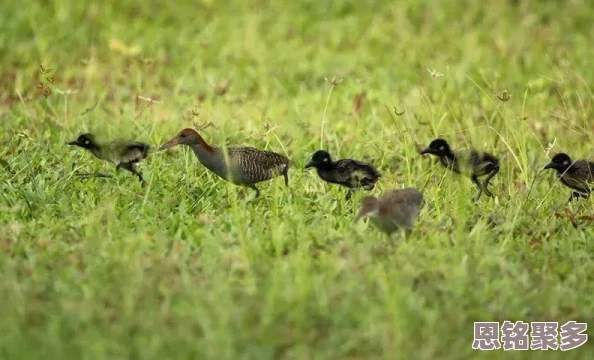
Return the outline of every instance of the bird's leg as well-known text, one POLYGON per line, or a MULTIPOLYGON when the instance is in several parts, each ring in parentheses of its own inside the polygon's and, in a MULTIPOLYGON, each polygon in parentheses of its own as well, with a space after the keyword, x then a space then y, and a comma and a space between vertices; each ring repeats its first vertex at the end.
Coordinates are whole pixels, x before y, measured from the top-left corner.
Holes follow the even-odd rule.
POLYGON ((585 198, 586 200, 589 196, 589 192, 587 193, 582 193, 575 191, 573 191, 570 196, 568 201, 572 201, 574 199, 585 198))
POLYGON ((134 163, 121 163, 116 166, 116 171, 117 169, 122 168, 130 172, 138 177, 140 182, 144 186, 146 183, 143 178, 142 174, 136 167, 134 163))
POLYGON ((407 239, 411 236, 412 232, 412 229, 405 229, 404 234, 405 240, 409 240, 407 239))
POLYGON ((477 185, 478 189, 478 192, 474 199, 474 201, 478 201, 480 198, 482 194, 483 188, 482 184, 478 181, 478 179, 476 175, 472 175, 471 179, 473 183, 477 185))
POLYGON ((488 190, 488 185, 490 184, 490 180, 499 172, 499 167, 496 167, 489 173, 487 177, 483 183, 483 187, 486 195, 492 198, 493 194, 488 190))
POLYGON ((255 195, 253 199, 254 199, 258 198, 260 194, 259 189, 254 185, 252 184, 247 186, 249 187, 255 191, 255 195))
POLYGON ((579 196, 580 195, 576 192, 571 192, 567 201, 569 203, 573 201, 575 199, 573 198, 578 198, 579 196))
POLYGON ((352 191, 353 192, 350 188, 347 192, 346 197, 345 195, 345 200, 350 200, 352 195, 352 191))
POLYGON ((283 175, 285 182, 286 187, 290 186, 289 185, 288 168, 283 172, 282 176, 283 175))

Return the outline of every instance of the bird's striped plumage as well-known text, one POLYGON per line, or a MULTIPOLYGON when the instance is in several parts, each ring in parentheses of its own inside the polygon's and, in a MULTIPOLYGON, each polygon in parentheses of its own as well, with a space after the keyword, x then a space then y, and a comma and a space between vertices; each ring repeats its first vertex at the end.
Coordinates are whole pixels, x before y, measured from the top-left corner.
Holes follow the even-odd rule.
POLYGON ((255 184, 272 179, 280 175, 284 177, 286 186, 288 186, 288 172, 291 162, 287 157, 274 152, 247 146, 214 147, 205 142, 203 138, 193 129, 184 129, 168 142, 161 146, 160 150, 180 144, 190 146, 201 164, 215 174, 225 180, 237 185, 248 186, 256 191, 256 198, 260 193, 255 184))
MULTIPOLYGON (((228 147, 227 152, 230 166, 229 168, 233 176, 231 181, 239 185, 250 184, 254 184, 274 178, 281 175, 286 175, 290 164, 289 158, 271 151, 262 150, 251 147, 228 147)), ((221 148, 214 151, 224 151, 221 148)))

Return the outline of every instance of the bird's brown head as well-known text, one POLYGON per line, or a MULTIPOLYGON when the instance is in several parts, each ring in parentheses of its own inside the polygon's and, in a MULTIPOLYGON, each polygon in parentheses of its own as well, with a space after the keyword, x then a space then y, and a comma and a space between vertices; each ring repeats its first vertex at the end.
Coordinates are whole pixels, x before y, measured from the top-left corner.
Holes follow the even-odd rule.
POLYGON ((159 151, 178 145, 205 145, 205 143, 201 136, 195 130, 190 128, 187 128, 182 130, 175 136, 171 139, 159 147, 159 151))
POLYGON ((377 198, 373 196, 365 196, 362 201, 360 211, 356 217, 355 221, 357 221, 364 217, 371 216, 371 217, 376 216, 379 212, 379 202, 377 198))
POLYGON ((544 169, 554 169, 561 173, 564 173, 571 166, 572 162, 571 158, 565 153, 559 153, 555 155, 554 155, 550 163, 545 166, 544 169))
POLYGON ((451 149, 449 145, 446 140, 439 138, 432 141, 427 148, 421 151, 421 155, 428 154, 430 154, 435 155, 440 157, 449 155, 451 153, 451 149))

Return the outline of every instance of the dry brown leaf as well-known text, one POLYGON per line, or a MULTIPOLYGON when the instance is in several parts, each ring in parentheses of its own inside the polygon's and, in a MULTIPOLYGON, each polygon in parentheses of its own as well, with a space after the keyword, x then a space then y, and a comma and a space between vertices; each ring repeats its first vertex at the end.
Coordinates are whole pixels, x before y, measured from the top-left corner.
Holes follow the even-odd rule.
POLYGON ((365 99, 366 93, 365 91, 361 91, 359 94, 355 95, 354 99, 353 100, 353 109, 355 113, 359 116, 361 115, 362 108, 364 99, 365 99))
POLYGON ((127 45, 120 40, 118 39, 111 39, 109 43, 109 48, 113 51, 117 52, 121 54, 131 56, 136 55, 140 53, 141 49, 139 45, 133 45, 131 46, 127 45))
POLYGON ((542 245, 542 241, 536 238, 531 238, 530 241, 530 246, 533 248, 538 247, 542 245))
POLYGON ((222 80, 221 80, 215 89, 215 94, 219 96, 221 96, 227 93, 229 89, 230 85, 230 80, 226 78, 222 80))

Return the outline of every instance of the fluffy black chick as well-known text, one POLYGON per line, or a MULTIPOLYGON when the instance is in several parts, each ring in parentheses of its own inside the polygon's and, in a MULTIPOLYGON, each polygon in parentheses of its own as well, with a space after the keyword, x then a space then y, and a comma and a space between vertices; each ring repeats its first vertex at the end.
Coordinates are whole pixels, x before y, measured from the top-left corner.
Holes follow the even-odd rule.
POLYGON ((306 164, 305 169, 312 167, 316 168, 318 174, 320 178, 327 182, 341 185, 348 188, 348 191, 345 198, 346 200, 350 199, 353 191, 357 189, 372 190, 381 175, 377 169, 373 165, 356 160, 350 159, 342 159, 337 161, 333 161, 329 153, 323 150, 319 150, 314 153, 310 162, 306 164))
POLYGON ((108 161, 112 163, 116 166, 116 170, 122 168, 130 172, 138 177, 140 182, 144 184, 144 180, 141 173, 135 165, 144 159, 148 156, 151 147, 147 144, 135 141, 117 140, 104 144, 99 144, 93 134, 89 133, 85 133, 80 135, 77 139, 68 143, 68 145, 81 147, 91 152, 96 157, 102 160, 108 161))
POLYGON ((573 200, 575 198, 588 198, 592 190, 589 184, 594 182, 594 163, 583 160, 578 160, 574 161, 565 153, 559 153, 554 155, 550 163, 545 166, 544 169, 553 169, 557 171, 557 174, 562 183, 568 187, 574 190, 570 196, 569 201, 573 200))
POLYGON ((421 151, 421 155, 430 154, 437 156, 441 164, 455 173, 467 175, 478 188, 478 192, 474 199, 476 202, 484 191, 487 196, 492 197, 493 195, 488 189, 489 182, 500 170, 499 160, 494 156, 486 152, 481 152, 474 149, 464 149, 453 152, 446 140, 438 138, 432 141, 427 148, 421 151), (480 176, 487 176, 482 183, 478 180, 480 176))

